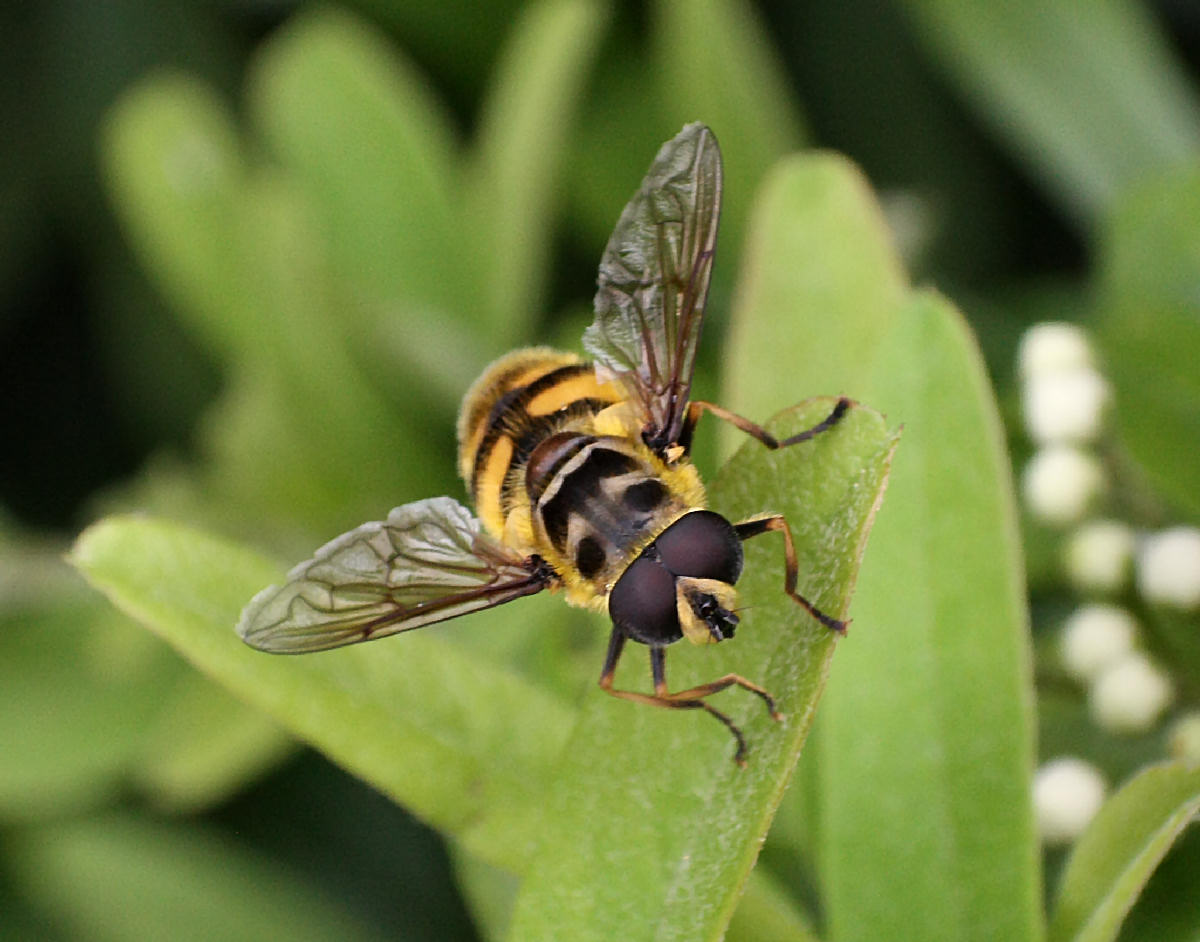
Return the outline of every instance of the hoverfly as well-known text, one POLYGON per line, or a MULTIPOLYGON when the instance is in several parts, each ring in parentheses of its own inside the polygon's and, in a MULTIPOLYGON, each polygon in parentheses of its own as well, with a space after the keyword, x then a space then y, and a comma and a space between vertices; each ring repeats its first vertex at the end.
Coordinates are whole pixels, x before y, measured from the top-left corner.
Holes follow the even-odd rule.
POLYGON ((782 533, 785 553, 784 591, 823 625, 841 633, 846 624, 820 611, 797 592, 797 559, 790 531, 782 515, 762 514, 735 524, 707 508, 703 485, 689 455, 693 432, 704 411, 725 419, 774 450, 803 442, 837 424, 852 403, 843 397, 823 422, 781 441, 758 425, 709 402, 688 399, 714 255, 722 188, 722 164, 716 140, 710 129, 696 122, 662 146, 637 193, 624 210, 600 262, 595 320, 582 339, 594 362, 543 347, 518 350, 493 363, 466 393, 458 422, 459 469, 477 513, 446 496, 395 507, 384 521, 365 524, 331 541, 290 573, 285 583, 260 592, 243 611, 237 631, 250 646, 273 653, 311 652, 379 638, 499 605, 547 589, 561 592, 571 605, 608 613, 613 625, 599 686, 614 697, 666 708, 704 710, 723 723, 736 739, 735 761, 744 765, 746 738, 729 717, 708 703, 709 696, 734 685, 761 697, 774 720, 782 719, 769 692, 737 674, 671 693, 665 675, 665 648, 682 637, 700 645, 731 639, 738 623, 735 585, 743 565, 742 541, 773 530, 782 533), (654 693, 613 688, 617 660, 630 639, 648 646, 654 693))

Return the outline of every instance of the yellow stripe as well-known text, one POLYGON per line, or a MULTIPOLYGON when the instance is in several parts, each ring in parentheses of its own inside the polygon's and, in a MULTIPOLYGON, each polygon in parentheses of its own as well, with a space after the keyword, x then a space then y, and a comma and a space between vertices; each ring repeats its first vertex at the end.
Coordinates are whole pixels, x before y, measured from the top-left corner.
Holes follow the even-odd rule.
POLYGON ((555 351, 544 346, 513 351, 490 364, 468 390, 462 402, 457 428, 459 447, 459 469, 464 481, 469 485, 476 454, 489 430, 487 419, 494 405, 508 392, 522 388, 555 369, 579 361, 578 355, 555 351))
POLYGON ((617 392, 610 383, 600 383, 593 372, 589 371, 563 380, 542 391, 529 400, 525 407, 527 413, 532 416, 542 416, 549 415, 576 401, 584 399, 599 399, 605 401, 617 401, 617 392))
POLYGON ((514 453, 514 444, 512 439, 506 435, 501 435, 495 442, 487 457, 486 464, 474 480, 475 504, 480 518, 489 531, 495 536, 499 537, 503 534, 505 522, 500 499, 503 484, 511 464, 514 453))

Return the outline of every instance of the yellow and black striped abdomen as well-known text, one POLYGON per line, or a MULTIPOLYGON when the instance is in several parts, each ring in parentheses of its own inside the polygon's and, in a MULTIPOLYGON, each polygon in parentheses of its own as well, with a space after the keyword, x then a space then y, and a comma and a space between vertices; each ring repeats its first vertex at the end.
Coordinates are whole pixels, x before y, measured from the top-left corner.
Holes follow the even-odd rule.
POLYGON ((491 364, 465 395, 458 423, 459 471, 484 526, 497 537, 504 536, 507 517, 516 503, 526 503, 524 496, 514 492, 524 483, 519 473, 535 447, 554 433, 570 427, 584 428, 598 412, 624 398, 616 385, 598 382, 593 365, 576 355, 542 347, 516 350, 491 364))

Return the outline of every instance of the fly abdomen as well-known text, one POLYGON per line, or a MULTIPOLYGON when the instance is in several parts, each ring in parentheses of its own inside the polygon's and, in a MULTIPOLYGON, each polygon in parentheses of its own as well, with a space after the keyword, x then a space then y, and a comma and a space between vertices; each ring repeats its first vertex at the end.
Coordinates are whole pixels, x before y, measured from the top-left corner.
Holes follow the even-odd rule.
POLYGON ((575 355, 544 348, 532 348, 513 352, 494 363, 469 390, 464 400, 458 428, 460 472, 485 526, 497 536, 504 531, 505 519, 517 502, 513 490, 524 486, 524 476, 519 473, 538 446, 563 428, 587 419, 620 398, 617 388, 597 381, 593 365, 575 355))

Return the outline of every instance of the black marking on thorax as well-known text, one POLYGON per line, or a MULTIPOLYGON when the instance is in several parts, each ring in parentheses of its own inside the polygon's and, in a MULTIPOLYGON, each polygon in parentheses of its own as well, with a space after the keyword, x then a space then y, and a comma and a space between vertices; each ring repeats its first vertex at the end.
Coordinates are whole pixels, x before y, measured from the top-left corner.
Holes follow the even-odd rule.
POLYGON ((670 495, 666 485, 655 476, 654 469, 633 455, 608 444, 613 440, 592 439, 561 465, 535 506, 550 542, 561 555, 571 560, 585 579, 611 582, 627 562, 632 549, 646 540, 649 533, 663 525, 663 515, 670 512, 670 495))

